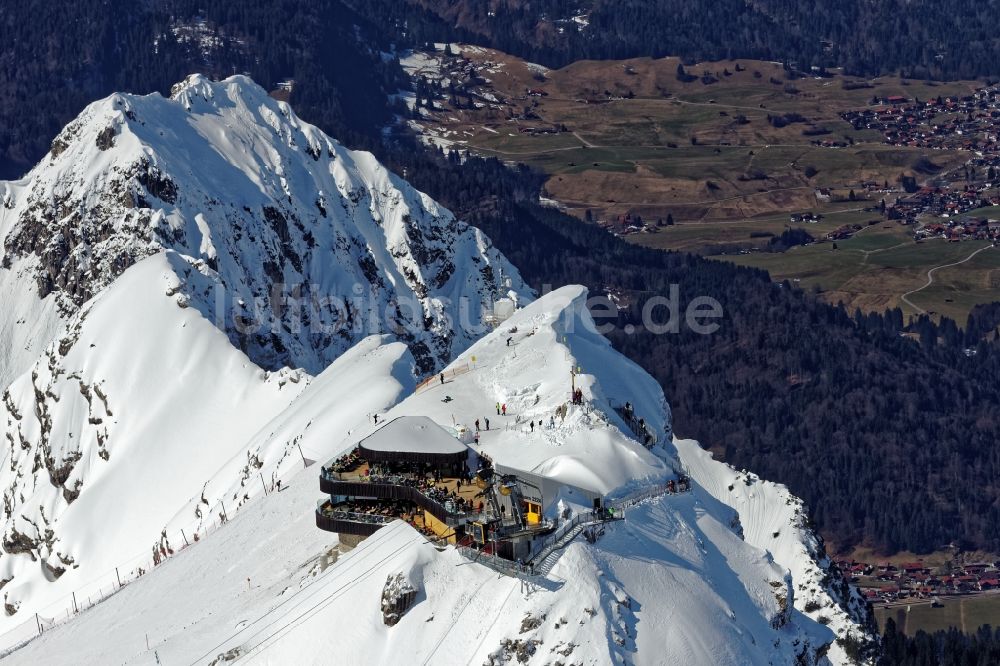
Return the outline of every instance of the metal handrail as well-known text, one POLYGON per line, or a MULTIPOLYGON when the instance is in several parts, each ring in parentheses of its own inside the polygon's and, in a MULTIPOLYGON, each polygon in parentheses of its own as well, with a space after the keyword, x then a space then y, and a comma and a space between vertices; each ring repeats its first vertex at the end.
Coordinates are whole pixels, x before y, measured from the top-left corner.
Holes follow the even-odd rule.
POLYGON ((398 518, 392 517, 362 512, 336 509, 332 508, 326 509, 324 505, 328 504, 328 500, 321 500, 318 504, 317 511, 326 517, 333 519, 371 524, 389 524, 398 518))
POLYGON ((501 573, 518 577, 531 575, 528 570, 528 566, 524 564, 519 564, 516 562, 502 558, 495 554, 487 554, 479 550, 466 546, 456 546, 456 549, 464 556, 471 561, 487 566, 501 573))

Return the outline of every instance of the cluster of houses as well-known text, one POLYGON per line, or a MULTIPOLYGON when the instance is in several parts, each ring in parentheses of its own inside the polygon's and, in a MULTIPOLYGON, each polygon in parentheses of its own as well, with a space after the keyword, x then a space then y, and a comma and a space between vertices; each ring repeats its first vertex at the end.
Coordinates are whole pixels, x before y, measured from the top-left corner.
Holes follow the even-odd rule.
POLYGON ((979 217, 972 217, 964 219, 951 219, 940 222, 933 222, 919 227, 914 234, 916 239, 937 238, 943 238, 954 241, 969 240, 981 240, 1000 241, 1000 219, 990 219, 979 217))
POLYGON ((859 224, 845 224, 832 231, 827 234, 826 238, 831 241, 844 240, 852 237, 864 227, 859 224))
MULTIPOLYGON (((886 218, 906 224, 916 224, 918 216, 932 216, 946 221, 974 210, 990 206, 1000 206, 1000 195, 995 194, 989 195, 985 188, 970 186, 963 189, 956 189, 948 187, 925 186, 910 194, 898 198, 886 208, 886 218)), ((997 217, 1000 218, 1000 208, 997 208, 997 217)), ((945 226, 951 226, 951 223, 944 222, 945 226)))
POLYGON ((534 136, 549 135, 553 135, 568 131, 564 125, 557 126, 540 126, 536 127, 532 126, 523 126, 518 128, 519 133, 534 136))
POLYGON ((811 211, 807 211, 803 213, 794 213, 790 215, 790 222, 794 224, 805 222, 806 223, 818 223, 823 218, 822 214, 815 213, 811 211))
POLYGON ((933 568, 920 561, 910 562, 897 565, 887 562, 874 564, 847 560, 837 560, 835 564, 842 577, 859 588, 865 598, 874 603, 888 603, 908 599, 925 599, 941 595, 974 594, 1000 588, 1000 572, 995 563, 978 562, 953 566, 946 571, 933 568))
POLYGON ((818 139, 810 141, 810 145, 826 148, 845 148, 849 146, 848 141, 833 139, 818 139))
POLYGON ((1000 86, 992 86, 961 97, 938 97, 926 100, 909 99, 900 95, 874 99, 875 104, 864 109, 845 111, 839 115, 857 130, 867 129, 880 131, 888 145, 941 149, 965 149, 987 155, 1000 155, 1000 86))
POLYGON ((612 219, 602 220, 597 222, 598 226, 604 229, 613 235, 620 236, 625 236, 640 233, 655 233, 659 230, 655 225, 645 222, 640 215, 628 213, 618 215, 612 219))

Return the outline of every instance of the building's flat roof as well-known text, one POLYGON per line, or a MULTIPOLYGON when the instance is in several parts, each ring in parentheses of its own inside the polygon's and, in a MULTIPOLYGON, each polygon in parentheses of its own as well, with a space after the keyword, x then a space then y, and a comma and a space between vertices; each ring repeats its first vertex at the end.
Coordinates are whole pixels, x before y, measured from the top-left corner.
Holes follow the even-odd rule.
POLYGON ((425 416, 402 416, 394 419, 359 442, 360 455, 368 460, 396 460, 438 462, 461 461, 468 455, 469 448, 430 418, 425 416))

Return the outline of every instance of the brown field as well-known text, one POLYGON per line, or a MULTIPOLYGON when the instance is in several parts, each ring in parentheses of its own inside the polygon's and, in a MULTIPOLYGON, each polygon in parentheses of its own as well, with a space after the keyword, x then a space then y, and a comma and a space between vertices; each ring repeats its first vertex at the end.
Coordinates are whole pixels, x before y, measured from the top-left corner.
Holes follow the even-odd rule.
MULTIPOLYGON (((463 147, 536 166, 550 175, 546 192, 579 216, 588 208, 599 218, 633 211, 648 219, 672 214, 679 221, 739 219, 816 208, 815 187, 837 188, 845 198, 849 187, 867 179, 893 182, 927 152, 911 148, 881 146, 877 132, 857 131, 837 116, 838 111, 865 106, 874 94, 926 97, 968 92, 976 82, 937 84, 887 77, 870 81, 871 88, 844 90, 845 77, 785 79, 780 64, 752 61, 730 61, 688 66, 687 73, 712 73, 720 80, 712 85, 677 80, 677 58, 578 62, 559 70, 546 70, 543 78, 524 61, 497 52, 475 48, 463 51, 467 57, 488 69, 489 89, 504 102, 477 110, 446 109, 433 115, 431 125, 463 147), (768 116, 798 113, 808 121, 773 128, 768 116), (855 144, 844 149, 810 145, 813 139, 849 140, 855 144), (564 126, 559 134, 529 135, 521 129, 564 126), (802 135, 805 129, 826 129, 830 133, 816 137, 802 135), (547 96, 527 96, 527 89, 543 90, 547 96), (807 166, 817 170, 812 178, 805 175, 807 166)), ((936 150, 931 156, 937 165, 948 169, 965 161, 962 154, 936 150)))
MULTIPOLYGON (((801 225, 818 238, 844 224, 866 224, 881 216, 864 210, 898 194, 865 193, 860 181, 871 180, 894 187, 901 174, 929 177, 912 169, 919 158, 927 156, 945 172, 966 162, 967 153, 885 146, 877 132, 856 130, 837 116, 840 111, 867 106, 873 95, 925 98, 967 93, 982 84, 975 82, 936 83, 883 77, 863 82, 868 88, 845 89, 858 80, 842 76, 787 80, 781 64, 756 61, 729 61, 686 66, 689 74, 713 73, 718 83, 679 82, 676 58, 578 62, 560 70, 547 70, 495 51, 468 46, 462 53, 488 81, 477 88, 497 100, 475 110, 444 107, 420 120, 429 134, 475 152, 531 165, 548 174, 545 194, 582 219, 588 210, 596 221, 631 212, 649 223, 672 214, 676 225, 626 237, 629 241, 655 248, 717 254, 721 246, 759 247, 788 227, 791 212, 815 211, 825 216, 819 224, 801 225), (807 120, 775 128, 768 117, 792 113, 807 120), (848 148, 834 148, 812 145, 814 138, 849 142, 848 148), (557 134, 524 134, 527 128, 558 128, 557 134), (816 188, 830 188, 830 201, 817 201, 816 188), (805 129, 829 131, 821 136, 805 136, 805 129), (545 95, 528 95, 530 89, 545 91, 545 95)), ((765 269, 776 279, 788 279, 834 303, 870 310, 899 306, 911 316, 923 310, 964 321, 973 304, 1000 300, 1000 250, 988 250, 962 266, 936 271, 934 284, 910 297, 913 308, 900 297, 925 283, 928 270, 963 258, 983 244, 914 243, 904 228, 881 222, 848 241, 796 248, 783 254, 730 254, 716 258, 765 269)))
POLYGON ((884 628, 886 619, 890 617, 895 621, 898 629, 911 636, 922 630, 932 632, 955 627, 967 633, 974 633, 981 625, 986 624, 996 627, 1000 622, 1000 594, 991 593, 965 597, 947 597, 941 599, 942 607, 933 608, 928 599, 910 604, 903 603, 889 607, 877 607, 874 612, 880 628, 884 628))

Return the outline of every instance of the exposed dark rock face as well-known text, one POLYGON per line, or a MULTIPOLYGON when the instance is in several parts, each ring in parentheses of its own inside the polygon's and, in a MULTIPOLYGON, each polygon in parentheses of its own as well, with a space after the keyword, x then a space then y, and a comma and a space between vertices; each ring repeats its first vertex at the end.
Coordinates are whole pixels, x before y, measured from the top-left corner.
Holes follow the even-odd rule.
MULTIPOLYGON (((221 318, 212 311, 216 294, 187 294, 178 305, 198 308, 223 325, 230 339, 262 367, 300 366, 316 372, 359 336, 391 331, 413 345, 420 370, 429 373, 452 355, 455 338, 439 320, 441 309, 434 302, 452 281, 473 272, 471 311, 504 290, 491 264, 503 260, 487 243, 467 241, 476 232, 446 213, 422 209, 392 182, 364 185, 348 182, 305 199, 294 196, 284 175, 279 196, 273 192, 260 206, 234 205, 212 194, 206 182, 218 174, 199 174, 198 163, 185 164, 184 187, 169 173, 154 147, 120 160, 96 176, 83 169, 69 169, 59 160, 89 135, 102 153, 124 150, 135 139, 123 140, 124 133, 141 134, 142 126, 129 102, 114 98, 115 122, 93 119, 102 129, 90 129, 83 118, 70 123, 53 143, 52 159, 61 166, 55 181, 45 176, 32 179, 23 194, 15 225, 4 240, 4 267, 11 268, 18 260, 33 277, 39 298, 55 296, 61 312, 72 313, 139 261, 166 248, 197 258, 218 275, 218 287, 226 292, 225 301, 245 304, 221 318), (371 246, 370 233, 351 226, 373 224, 392 242, 384 250, 371 246), (331 289, 327 274, 331 265, 347 268, 345 278, 356 282, 331 289), (80 179, 93 178, 99 189, 80 188, 80 179), (464 273, 457 260, 470 262, 464 273), (459 244, 469 249, 456 256, 459 244)), ((331 142, 325 150, 304 151, 306 169, 329 169, 346 159, 331 142)), ((260 197, 259 185, 233 198, 240 201, 260 197)), ((300 142, 315 149, 315 140, 300 142)))
POLYGON ((28 554, 34 562, 35 558, 34 552, 37 546, 37 542, 26 535, 20 532, 16 528, 12 528, 9 533, 5 536, 2 543, 4 550, 7 554, 16 554, 21 553, 28 554))
POLYGON ((113 147, 116 134, 114 127, 108 126, 97 135, 96 144, 100 150, 105 151, 113 147))
POLYGON ((386 626, 394 626, 416 601, 417 591, 406 579, 402 573, 398 573, 394 576, 390 575, 387 579, 382 594, 381 605, 383 621, 386 626))

